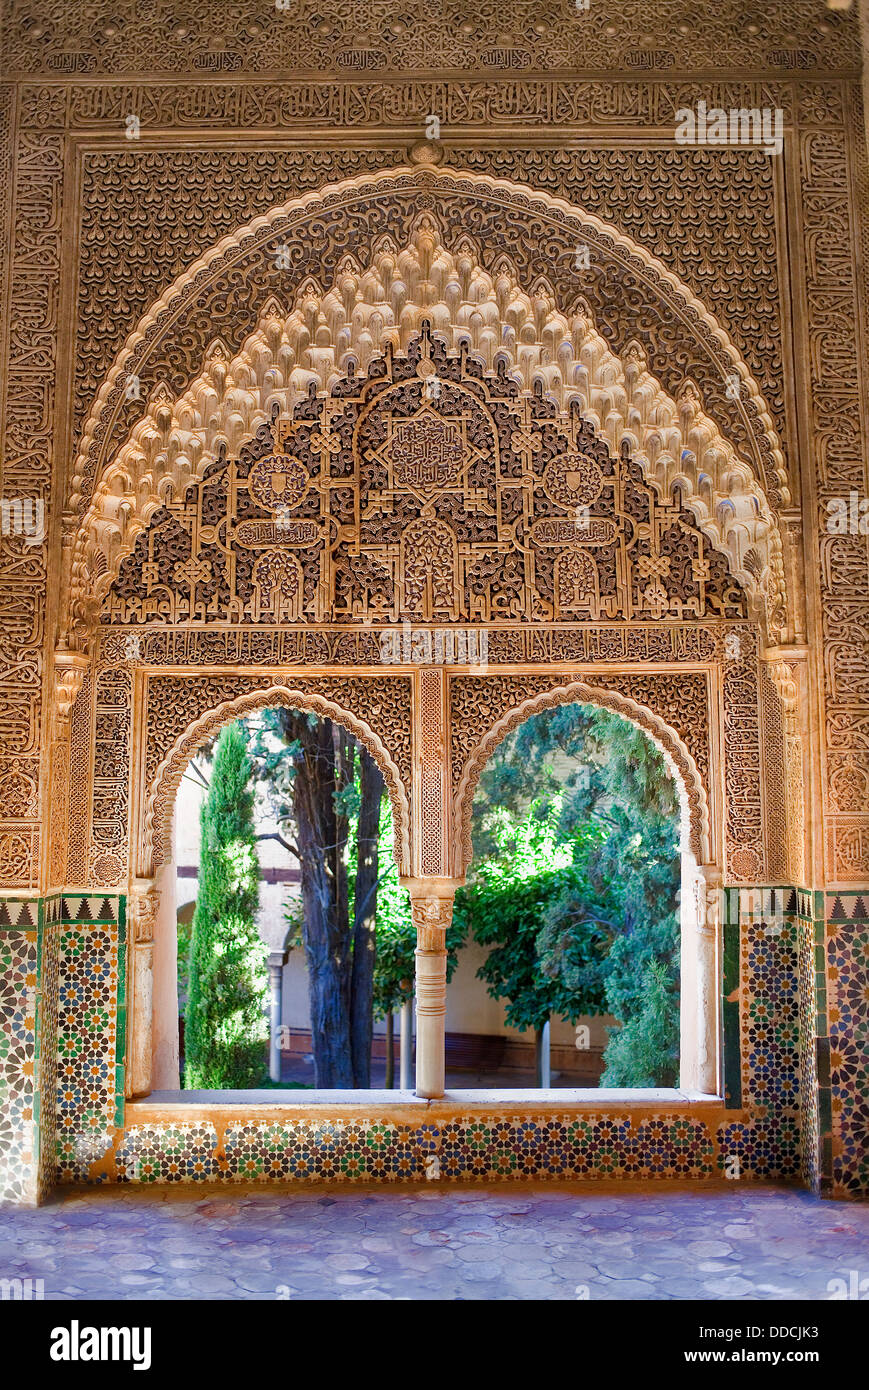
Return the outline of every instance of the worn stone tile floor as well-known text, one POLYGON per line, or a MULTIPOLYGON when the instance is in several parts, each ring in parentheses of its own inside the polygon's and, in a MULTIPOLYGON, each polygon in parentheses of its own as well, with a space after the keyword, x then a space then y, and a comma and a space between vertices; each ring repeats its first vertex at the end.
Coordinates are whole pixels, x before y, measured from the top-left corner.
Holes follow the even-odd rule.
POLYGON ((0 1278, 42 1278, 45 1300, 117 1299, 434 1299, 827 1300, 831 1279, 869 1280, 869 1206, 822 1201, 801 1190, 772 1187, 698 1188, 516 1184, 490 1186, 237 1188, 216 1192, 180 1188, 61 1190, 43 1208, 0 1210, 0 1278))

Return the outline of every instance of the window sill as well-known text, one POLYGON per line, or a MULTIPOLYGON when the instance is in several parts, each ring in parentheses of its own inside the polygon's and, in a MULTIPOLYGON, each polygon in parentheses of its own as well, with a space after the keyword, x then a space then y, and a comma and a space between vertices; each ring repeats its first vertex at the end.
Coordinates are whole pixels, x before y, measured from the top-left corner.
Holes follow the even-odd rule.
POLYGON ((429 1110, 441 1107, 466 1111, 477 1108, 548 1109, 559 1111, 570 1109, 607 1112, 626 1110, 695 1110, 701 1106, 724 1110, 724 1098, 674 1088, 634 1089, 567 1088, 540 1090, 530 1089, 450 1090, 438 1099, 423 1099, 413 1091, 389 1090, 246 1090, 157 1091, 126 1102, 126 1123, 147 1123, 159 1112, 160 1117, 181 1119, 196 1112, 246 1108, 252 1111, 298 1111, 316 1107, 329 1107, 339 1110, 373 1110, 397 1107, 429 1110))

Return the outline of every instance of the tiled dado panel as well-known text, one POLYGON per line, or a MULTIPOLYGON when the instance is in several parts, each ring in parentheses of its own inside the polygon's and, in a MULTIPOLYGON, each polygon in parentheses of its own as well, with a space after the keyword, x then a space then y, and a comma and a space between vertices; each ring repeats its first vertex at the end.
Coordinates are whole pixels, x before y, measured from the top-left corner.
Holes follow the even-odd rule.
POLYGON ((798 894, 791 888, 725 889, 723 1004, 725 1048, 725 1094, 728 1105, 740 1111, 717 1128, 717 1141, 724 1160, 725 1175, 737 1178, 793 1179, 800 1177, 802 1096, 800 1057, 800 1004, 798 894))
POLYGON ((43 902, 37 898, 0 900, 0 1201, 34 1203, 52 1186, 54 1172, 54 1088, 59 940, 58 928, 47 919, 43 902))
POLYGON ((531 1113, 500 1109, 465 1111, 437 1105, 403 1118, 394 1107, 378 1112, 375 1105, 363 1118, 318 1114, 299 1117, 163 1120, 130 1125, 118 1139, 115 1153, 104 1156, 91 1172, 93 1181, 157 1183, 223 1181, 277 1182, 304 1179, 345 1181, 484 1180, 536 1177, 547 1179, 655 1178, 680 1180, 793 1176, 799 1162, 781 1164, 776 1154, 783 1140, 788 1153, 796 1153, 797 1127, 758 1120, 718 1124, 710 1113, 611 1113, 571 1110, 531 1113))
POLYGON ((869 1189, 869 986, 869 894, 843 893, 826 895, 826 956, 828 1047, 828 1073, 819 1075, 819 1098, 823 1107, 827 1085, 831 1119, 833 1193, 848 1197, 865 1197, 869 1189))
POLYGON ((46 916, 53 916, 59 927, 59 966, 56 1071, 56 1141, 57 1177, 62 1181, 85 1180, 93 1163, 112 1145, 112 1136, 123 1125, 124 1053, 126 1025, 125 898, 116 896, 57 895, 46 904, 46 916))
POLYGON ((40 1201, 48 1194, 56 1179, 57 1061, 57 1032, 61 938, 62 927, 50 901, 44 905, 39 957, 37 1054, 38 1058, 39 1127, 39 1152, 37 1170, 37 1185, 40 1201))
POLYGON ((439 1117, 440 1106, 398 1120, 374 1107, 366 1118, 306 1116, 297 1119, 170 1122, 130 1127, 117 1151, 114 1172, 105 1175, 123 1182, 164 1183, 215 1179, 233 1181, 341 1180, 388 1181, 443 1179, 660 1177, 699 1179, 715 1175, 716 1155, 707 1124, 701 1119, 669 1115, 650 1117, 565 1113, 519 1114, 496 1110, 439 1117))
POLYGON ((35 1202, 35 1162, 38 1140, 36 1126, 37 1103, 36 1002, 41 914, 41 903, 37 900, 7 900, 0 903, 0 1201, 35 1202))

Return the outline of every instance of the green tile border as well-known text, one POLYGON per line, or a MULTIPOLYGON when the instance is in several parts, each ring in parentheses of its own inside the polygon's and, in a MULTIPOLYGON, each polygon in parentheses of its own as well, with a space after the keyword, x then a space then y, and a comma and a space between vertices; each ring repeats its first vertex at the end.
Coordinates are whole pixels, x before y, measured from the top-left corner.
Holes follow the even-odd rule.
POLYGON ((117 995, 116 1028, 115 1077, 116 1090, 114 1123, 116 1127, 122 1128, 124 1123, 125 1089, 125 1063, 128 1003, 127 998, 127 942, 126 897, 119 894, 117 925, 117 995))
POLYGON ((722 1001, 724 1061, 724 1084, 725 1104, 727 1109, 740 1109, 742 1105, 742 1067, 739 987, 740 983, 740 931, 738 922, 724 922, 724 935, 722 1001))

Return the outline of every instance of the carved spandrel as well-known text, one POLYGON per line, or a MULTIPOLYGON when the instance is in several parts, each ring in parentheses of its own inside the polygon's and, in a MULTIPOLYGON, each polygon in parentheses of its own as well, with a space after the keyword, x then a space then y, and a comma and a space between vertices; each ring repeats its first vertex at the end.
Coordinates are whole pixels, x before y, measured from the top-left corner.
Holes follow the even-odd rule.
POLYGON ((371 363, 367 377, 346 380, 330 399, 312 398, 287 418, 260 428, 256 439, 158 510, 125 561, 105 605, 106 620, 143 624, 379 622, 489 623, 495 621, 746 618, 748 602, 726 564, 678 500, 664 501, 624 448, 615 459, 581 416, 560 417, 544 398, 518 399, 513 381, 484 373, 424 331, 405 355, 371 363), (294 532, 281 536, 290 526, 307 527, 315 539, 297 550, 294 532), (264 527, 275 528, 276 544, 260 547, 264 527), (436 402, 427 397, 433 372, 440 384, 436 402))

